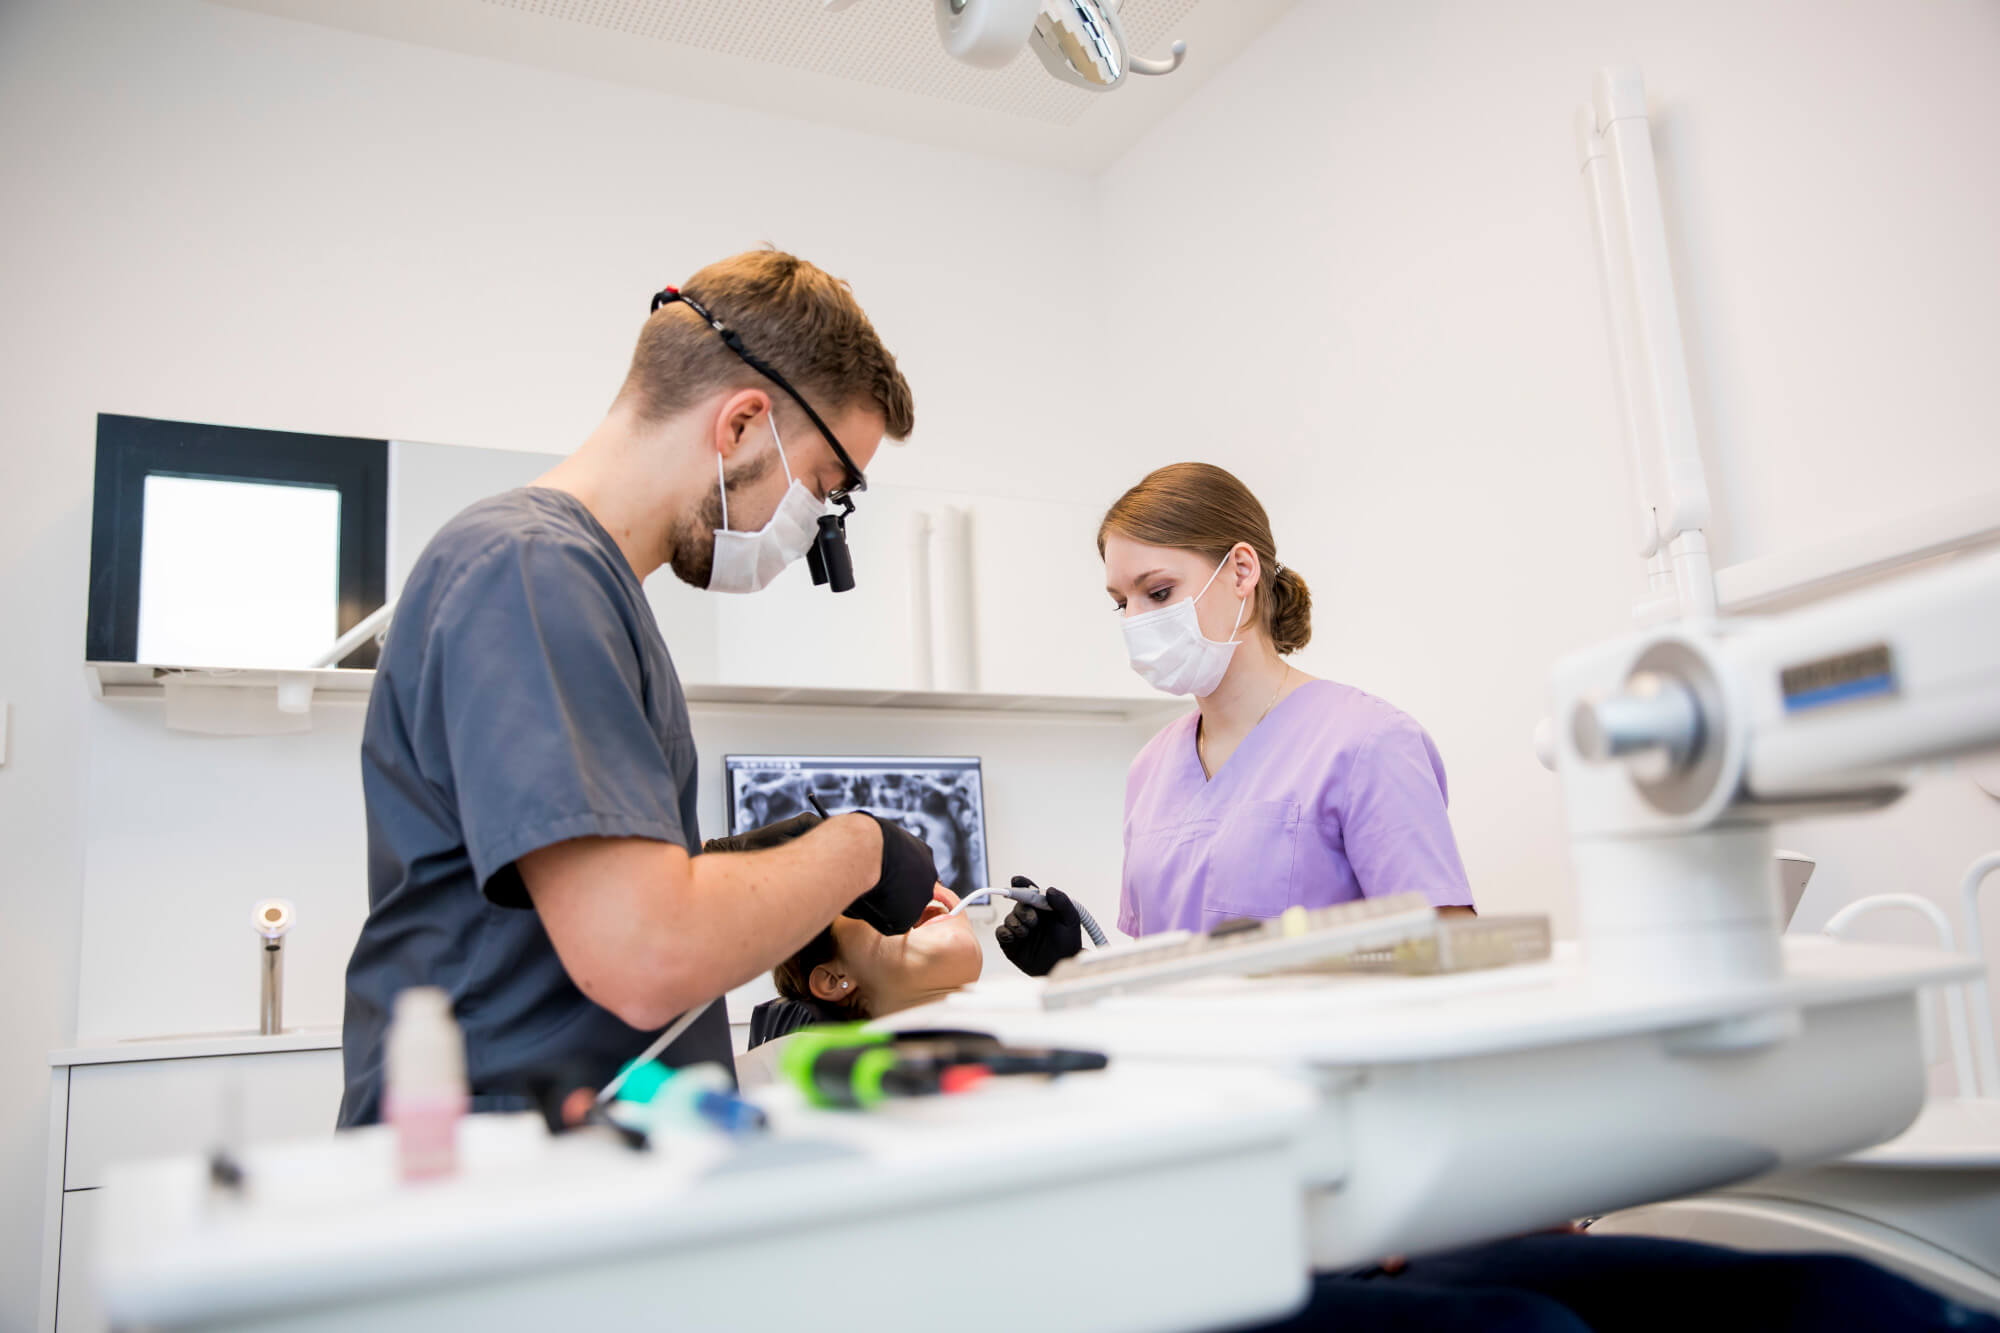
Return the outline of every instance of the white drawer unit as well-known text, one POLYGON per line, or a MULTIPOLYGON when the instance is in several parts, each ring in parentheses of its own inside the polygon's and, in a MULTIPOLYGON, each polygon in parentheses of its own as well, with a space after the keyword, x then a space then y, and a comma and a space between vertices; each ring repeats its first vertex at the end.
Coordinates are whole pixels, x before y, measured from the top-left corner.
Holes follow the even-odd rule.
POLYGON ((92 1282, 92 1222, 102 1208, 105 1169, 125 1161, 206 1151, 230 1138, 240 1145, 332 1134, 343 1086, 338 1032, 322 1031, 110 1043, 53 1053, 44 1255, 39 1329, 44 1333, 95 1333, 105 1327, 92 1282))
POLYGON ((97 1223, 105 1194, 98 1188, 62 1192, 60 1196, 60 1239, 68 1248, 67 1261, 59 1264, 56 1282, 56 1305, 53 1314, 57 1327, 64 1330, 99 1330, 107 1327, 93 1278, 93 1264, 90 1258, 96 1251, 97 1223))

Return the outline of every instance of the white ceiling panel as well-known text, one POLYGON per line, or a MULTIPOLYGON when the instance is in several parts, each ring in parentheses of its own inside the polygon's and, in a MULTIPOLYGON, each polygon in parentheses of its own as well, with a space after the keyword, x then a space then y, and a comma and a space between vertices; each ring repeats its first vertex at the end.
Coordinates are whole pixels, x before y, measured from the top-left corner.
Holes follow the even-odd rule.
POLYGON ((794 116, 874 133, 1068 169, 1094 171, 1109 163, 1291 5, 1294 0, 1125 0, 1120 12, 1135 54, 1163 56, 1175 38, 1189 43, 1187 64, 1170 76, 1130 78, 1120 89, 1100 94, 1061 83, 1026 50, 1003 70, 980 69, 953 61, 939 43, 930 0, 863 0, 831 13, 817 0, 214 0, 220 4, 527 65, 794 116))
MULTIPOLYGON (((976 68, 951 59, 939 43, 928 4, 896 0, 867 0, 841 12, 828 12, 814 0, 482 0, 488 4, 651 41, 665 42, 799 69, 1062 126, 1072 125, 1105 95, 1059 82, 1025 49, 1007 68, 998 71, 976 68)), ((1126 0, 1120 16, 1137 54, 1162 54, 1199 0, 1126 0)))

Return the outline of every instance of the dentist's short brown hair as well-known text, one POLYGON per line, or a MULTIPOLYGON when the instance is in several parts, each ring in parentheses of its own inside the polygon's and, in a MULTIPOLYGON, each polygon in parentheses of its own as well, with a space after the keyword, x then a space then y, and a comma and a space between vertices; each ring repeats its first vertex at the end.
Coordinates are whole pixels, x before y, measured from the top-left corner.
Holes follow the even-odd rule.
MULTIPOLYGON (((869 406, 883 417, 888 438, 904 440, 915 430, 912 389, 845 282, 795 256, 772 248, 741 253, 701 269, 679 287, 737 333, 749 350, 781 373, 824 419, 856 406, 869 406)), ((676 301, 652 313, 641 332, 621 395, 649 422, 671 417, 718 390, 757 386, 771 389, 775 401, 787 402, 786 396, 740 359, 688 305, 676 301)))

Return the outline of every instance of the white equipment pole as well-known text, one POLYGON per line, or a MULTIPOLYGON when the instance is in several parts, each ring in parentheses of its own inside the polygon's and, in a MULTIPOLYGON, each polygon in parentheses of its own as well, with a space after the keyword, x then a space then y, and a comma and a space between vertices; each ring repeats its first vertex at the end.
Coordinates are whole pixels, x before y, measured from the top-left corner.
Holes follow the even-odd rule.
POLYGON ((1580 110, 1577 123, 1580 169, 1594 217, 1618 400, 1638 495, 1640 526, 1637 554, 1647 559, 1652 598, 1634 611, 1642 623, 1677 617, 1707 619, 1716 613, 1715 583, 1704 530, 1710 516, 1710 503, 1699 449, 1641 77, 1637 71, 1605 69, 1595 77, 1593 102, 1580 110))

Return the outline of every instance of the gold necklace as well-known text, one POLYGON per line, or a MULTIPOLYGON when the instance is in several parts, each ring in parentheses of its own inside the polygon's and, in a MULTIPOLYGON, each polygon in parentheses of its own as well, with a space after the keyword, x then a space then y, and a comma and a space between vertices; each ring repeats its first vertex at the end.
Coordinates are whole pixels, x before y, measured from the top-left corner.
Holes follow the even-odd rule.
POLYGON ((1253 729, 1265 719, 1275 706, 1281 695, 1292 671, 1291 666, 1287 663, 1279 684, 1266 708, 1259 716, 1257 723, 1253 723, 1253 729))
MULTIPOLYGON (((1270 701, 1249 730, 1253 731, 1265 719, 1275 706, 1281 695, 1292 671, 1291 665, 1287 662, 1279 684, 1270 701)), ((1198 758, 1205 773, 1212 779, 1215 771, 1209 766, 1205 747, 1206 735, 1205 726, 1199 729, 1197 741, 1198 758)))

